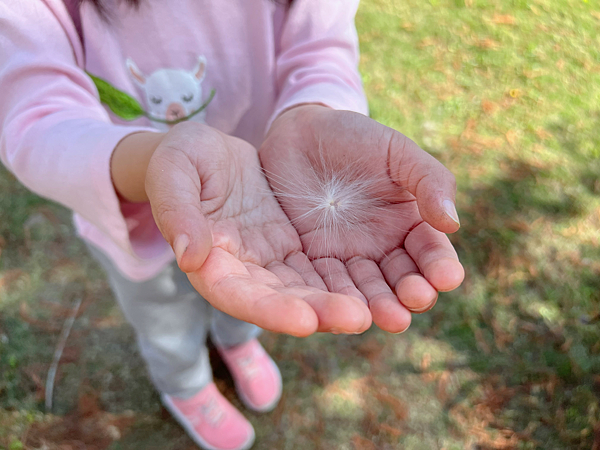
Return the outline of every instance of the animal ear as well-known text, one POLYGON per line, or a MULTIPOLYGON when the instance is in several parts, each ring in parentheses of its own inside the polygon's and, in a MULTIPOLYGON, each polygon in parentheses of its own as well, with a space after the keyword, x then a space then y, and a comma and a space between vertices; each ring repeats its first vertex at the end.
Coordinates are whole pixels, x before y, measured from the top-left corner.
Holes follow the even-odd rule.
POLYGON ((134 81, 137 84, 141 86, 145 85, 146 81, 146 77, 144 75, 138 68, 131 58, 126 59, 126 65, 134 81))
POLYGON ((204 79, 205 75, 206 68, 207 62, 206 58, 203 56, 199 56, 197 66, 193 69, 192 73, 195 78, 200 82, 204 79))

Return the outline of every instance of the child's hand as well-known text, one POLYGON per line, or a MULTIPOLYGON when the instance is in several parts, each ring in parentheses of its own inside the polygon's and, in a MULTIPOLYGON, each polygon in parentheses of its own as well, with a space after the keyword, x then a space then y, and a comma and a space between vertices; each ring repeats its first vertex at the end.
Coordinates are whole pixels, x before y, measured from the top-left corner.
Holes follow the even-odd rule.
POLYGON ((454 208, 455 182, 453 175, 440 163, 403 135, 360 114, 333 110, 322 106, 306 105, 291 109, 277 118, 260 150, 260 157, 270 182, 284 210, 298 231, 306 253, 330 290, 366 299, 374 321, 380 328, 392 332, 401 332, 409 326, 412 313, 423 312, 434 306, 439 291, 453 290, 463 281, 464 271, 451 244, 445 234, 457 231, 460 225, 454 208))
POLYGON ((350 296, 325 292, 318 287, 324 287, 304 253, 297 233, 275 199, 261 170, 256 149, 245 141, 225 135, 210 127, 190 122, 175 126, 162 140, 152 155, 145 178, 145 189, 151 204, 155 221, 166 239, 174 248, 180 268, 185 272, 196 289, 215 307, 234 317, 273 331, 302 336, 318 331, 330 331, 347 333, 364 332, 371 323, 370 311, 362 302, 350 296))

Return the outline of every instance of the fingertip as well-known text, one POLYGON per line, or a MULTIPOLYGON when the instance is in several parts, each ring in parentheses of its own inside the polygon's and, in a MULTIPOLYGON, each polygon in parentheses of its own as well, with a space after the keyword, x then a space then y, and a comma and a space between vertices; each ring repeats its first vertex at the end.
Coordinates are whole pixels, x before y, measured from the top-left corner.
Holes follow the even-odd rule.
POLYGON ((457 213, 454 201, 449 199, 441 199, 438 194, 429 196, 425 195, 416 199, 421 217, 430 225, 437 230, 447 234, 451 234, 457 232, 460 228, 460 220, 457 213))
POLYGON ((319 320, 316 312, 305 303, 303 301, 298 307, 295 315, 294 316, 296 319, 293 327, 290 332, 284 331, 287 334, 297 337, 307 337, 318 331, 319 325, 319 320))
POLYGON ((373 321, 381 330, 393 333, 400 333, 405 331, 409 326, 411 322, 411 314, 398 300, 396 296, 390 292, 389 294, 383 294, 371 299, 371 312, 373 321))
POLYGON ((438 299, 437 295, 436 298, 430 303, 422 308, 418 309, 410 309, 410 312, 414 314, 422 314, 430 310, 436 305, 438 299))
POLYGON ((426 268, 424 274, 426 278, 437 291, 444 292, 451 291, 459 287, 463 282, 465 275, 464 269, 461 263, 457 259, 449 258, 443 258, 430 263, 426 268))
POLYGON ((212 249, 213 242, 212 233, 203 217, 199 217, 198 220, 193 221, 187 220, 183 220, 171 228, 171 234, 176 236, 172 243, 173 248, 179 268, 185 273, 191 273, 200 270, 207 259, 212 249), (189 230, 195 230, 191 234, 189 230))
POLYGON ((258 308, 264 311, 270 311, 270 315, 266 316, 263 313, 260 317, 262 323, 257 323, 260 327, 273 331, 287 334, 296 337, 306 337, 311 335, 318 331, 319 327, 319 317, 314 308, 302 299, 294 295, 279 294, 275 297, 269 298, 263 307, 258 308))
POLYGON ((176 257, 177 262, 181 267, 181 262, 184 254, 188 247, 190 242, 188 234, 181 234, 176 237, 173 243, 172 247, 176 257))
POLYGON ((456 208, 454 201, 453 201, 449 199, 446 199, 442 201, 442 206, 446 214, 458 227, 457 229, 460 228, 460 221, 456 208))
POLYGON ((407 331, 409 328, 412 322, 412 314, 408 313, 406 317, 403 322, 398 322, 395 327, 385 330, 393 334, 401 334, 407 331))
POLYGON ((332 332, 338 334, 351 334, 364 332, 371 326, 371 314, 369 308, 365 305, 361 299, 353 296, 335 293, 318 292, 304 297, 304 300, 311 306, 318 317, 318 331, 323 332, 332 332))
POLYGON ((190 240, 188 236, 184 234, 177 237, 173 244, 173 248, 179 268, 185 273, 191 273, 200 269, 208 257, 212 247, 212 239, 206 239, 199 242, 196 240, 190 242, 190 240))
POLYGON ((351 296, 347 296, 354 302, 354 311, 348 311, 349 313, 346 318, 346 333, 351 334, 359 334, 364 332, 370 328, 372 321, 371 313, 367 305, 368 305, 366 298, 361 295, 361 297, 351 296))
POLYGON ((398 308, 393 311, 383 312, 383 311, 377 314, 374 313, 374 321, 377 326, 384 331, 395 334, 402 333, 408 329, 411 323, 412 319, 411 313, 405 308, 398 308))
POLYGON ((434 287, 420 274, 409 274, 401 279, 396 285, 395 290, 399 300, 409 311, 417 313, 423 311, 436 300, 438 293, 434 287))
POLYGON ((353 325, 349 326, 349 330, 350 329, 356 330, 350 332, 354 334, 359 334, 364 332, 368 330, 371 326, 373 320, 371 312, 367 305, 369 305, 365 297, 364 301, 362 298, 350 297, 355 300, 358 307, 362 312, 362 322, 359 315, 357 313, 356 319, 353 325))

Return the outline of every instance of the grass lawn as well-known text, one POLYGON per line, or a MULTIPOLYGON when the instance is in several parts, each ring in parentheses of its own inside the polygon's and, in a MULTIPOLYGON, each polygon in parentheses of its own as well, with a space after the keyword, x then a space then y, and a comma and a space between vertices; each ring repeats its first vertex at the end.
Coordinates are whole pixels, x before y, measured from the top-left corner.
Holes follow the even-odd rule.
MULTIPOLYGON (((600 449, 600 4, 595 0, 363 0, 357 19, 362 51, 361 67, 374 118, 405 133, 456 173, 461 231, 452 237, 468 275, 460 290, 442 295, 434 310, 415 319, 409 332, 390 336, 374 328, 361 336, 316 335, 304 340, 266 333, 262 342, 281 364, 286 394, 276 410, 265 416, 247 414, 257 430, 257 449, 421 450, 600 449)), ((131 332, 114 303, 103 274, 74 237, 68 212, 31 194, 2 168, 0 180, 0 449, 141 449, 193 450, 192 442, 162 408, 146 374, 131 332), (64 353, 55 384, 53 415, 43 413, 44 381, 64 322, 76 298, 84 300, 64 353)), ((214 359, 218 384, 237 405, 232 383, 218 359, 214 359)))

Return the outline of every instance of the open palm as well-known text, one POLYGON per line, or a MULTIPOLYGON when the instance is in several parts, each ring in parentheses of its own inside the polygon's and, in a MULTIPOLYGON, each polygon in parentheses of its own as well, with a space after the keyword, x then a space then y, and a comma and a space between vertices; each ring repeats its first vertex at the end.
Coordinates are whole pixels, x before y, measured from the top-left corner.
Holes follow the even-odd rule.
POLYGON ((175 247, 180 268, 185 271, 197 291, 217 308, 237 318, 269 330, 301 336, 317 331, 362 332, 371 325, 370 311, 354 297, 326 292, 321 287, 322 282, 305 255, 297 233, 275 199, 261 171, 256 150, 247 142, 223 134, 207 126, 190 123, 180 125, 170 131, 152 157, 146 177, 146 188, 156 222, 164 236, 175 247))
POLYGON ((454 200, 454 178, 442 165, 404 136, 364 116, 311 105, 292 109, 277 119, 260 151, 262 164, 281 205, 300 235, 304 250, 330 291, 356 296, 368 302, 375 322, 387 331, 402 331, 410 324, 410 312, 422 312, 432 307, 439 291, 453 290, 461 283, 464 273, 452 246, 443 232, 456 232, 455 211, 446 209, 454 200))

